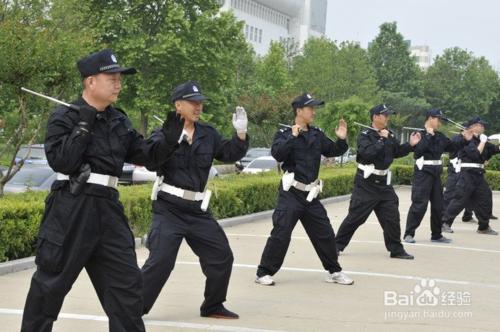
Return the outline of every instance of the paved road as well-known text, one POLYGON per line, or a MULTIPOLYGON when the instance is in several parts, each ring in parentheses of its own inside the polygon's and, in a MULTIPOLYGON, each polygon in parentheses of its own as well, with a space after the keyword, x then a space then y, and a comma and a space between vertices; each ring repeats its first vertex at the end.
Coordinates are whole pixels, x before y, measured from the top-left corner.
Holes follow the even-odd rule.
MULTIPOLYGON (((383 244, 381 229, 372 213, 368 222, 359 229, 351 244, 340 258, 343 267, 355 280, 353 287, 324 283, 325 273, 302 227, 298 224, 282 270, 275 277, 276 287, 264 287, 254 283, 255 268, 271 227, 270 218, 246 224, 225 228, 235 255, 235 263, 228 298, 227 307, 241 314, 241 320, 221 320, 205 319, 198 316, 198 308, 202 300, 204 281, 197 259, 186 244, 182 245, 175 270, 152 311, 145 319, 148 331, 195 331, 200 330, 223 331, 362 331, 403 331, 499 331, 500 319, 498 312, 500 305, 500 237, 475 234, 475 226, 457 221, 452 245, 435 245, 430 242, 429 215, 426 216, 416 235, 417 244, 407 246, 407 251, 417 256, 413 262, 390 259, 383 244)), ((55 324, 54 331, 107 331, 107 322, 87 275, 82 273, 65 301, 60 318, 55 324)), ((33 270, 0 276, 0 331, 18 331, 25 298, 33 270)), ((336 231, 347 212, 348 201, 329 204, 327 210, 336 231)), ((399 188, 398 193, 400 199, 403 228, 409 206, 410 192, 409 188, 399 188)), ((137 250, 140 266, 148 255, 145 248, 137 250)), ((497 202, 493 213, 500 216, 500 207, 497 202)), ((492 221, 493 228, 500 229, 500 221, 492 221)), ((494 193, 494 201, 500 202, 500 193, 494 193)))

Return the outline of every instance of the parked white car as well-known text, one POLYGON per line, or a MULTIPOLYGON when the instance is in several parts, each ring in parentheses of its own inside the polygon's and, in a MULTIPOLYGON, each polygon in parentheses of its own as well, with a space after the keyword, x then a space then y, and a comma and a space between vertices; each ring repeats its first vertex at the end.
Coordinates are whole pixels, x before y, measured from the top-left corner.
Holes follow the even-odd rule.
POLYGON ((157 176, 156 172, 149 171, 146 167, 137 165, 134 168, 132 175, 132 182, 133 184, 137 184, 156 181, 156 176, 157 176))
POLYGON ((495 140, 499 142, 500 142, 500 133, 496 134, 489 136, 489 140, 495 140))
POLYGON ((275 170, 278 168, 278 162, 271 156, 262 156, 264 157, 259 157, 251 161, 242 171, 242 173, 246 173, 253 174, 275 170))
POLYGON ((348 151, 347 151, 341 156, 334 157, 336 163, 343 163, 343 164, 351 162, 356 160, 356 153, 349 148, 348 151))
MULTIPOLYGON (((154 182, 156 180, 156 176, 157 176, 156 172, 149 171, 146 167, 136 165, 132 174, 132 183, 134 184, 138 184, 150 182, 154 182)), ((218 172, 214 166, 213 165, 210 169, 209 175, 208 179, 211 179, 217 176, 218 176, 218 172)))
POLYGON ((52 184, 56 179, 56 173, 47 165, 27 164, 22 167, 5 185, 4 190, 7 193, 19 193, 29 191, 38 191, 49 190, 52 184))

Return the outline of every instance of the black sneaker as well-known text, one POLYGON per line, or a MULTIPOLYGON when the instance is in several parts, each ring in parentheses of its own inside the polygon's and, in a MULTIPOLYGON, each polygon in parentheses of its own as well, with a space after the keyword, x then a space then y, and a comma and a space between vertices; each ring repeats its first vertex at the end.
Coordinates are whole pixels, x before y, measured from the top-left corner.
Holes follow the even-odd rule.
POLYGON ((221 306, 220 308, 212 311, 208 313, 206 312, 201 312, 200 316, 203 317, 213 318, 224 319, 239 319, 239 315, 226 309, 225 307, 221 306))
POLYGON ((390 256, 391 258, 402 259, 413 260, 414 258, 414 256, 409 254, 405 251, 401 253, 391 253, 390 256))
POLYGON ((491 215, 490 218, 490 220, 498 220, 498 217, 497 217, 493 215, 491 215))
POLYGON ((477 222, 477 220, 472 217, 468 218, 462 218, 462 222, 471 223, 477 222))

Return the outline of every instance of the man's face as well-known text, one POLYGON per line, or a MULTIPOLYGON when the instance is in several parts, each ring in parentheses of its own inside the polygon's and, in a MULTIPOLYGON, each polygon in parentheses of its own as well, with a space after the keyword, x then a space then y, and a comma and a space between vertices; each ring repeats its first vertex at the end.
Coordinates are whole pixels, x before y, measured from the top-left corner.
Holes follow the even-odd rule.
POLYGON ((303 121, 307 124, 312 124, 315 118, 315 108, 310 106, 304 106, 306 107, 298 108, 297 111, 297 115, 301 117, 303 121))
POLYGON ((373 117, 373 123, 379 127, 387 128, 389 122, 390 116, 389 114, 375 114, 373 117))
POLYGON ((86 78, 86 87, 94 98, 107 103, 110 104, 116 101, 121 90, 122 75, 119 73, 100 73, 102 74, 93 75, 86 78))
POLYGON ((203 102, 199 101, 185 100, 176 100, 175 104, 177 112, 187 121, 194 122, 198 121, 203 110, 203 102))
POLYGON ((483 125, 479 123, 473 124, 470 128, 474 134, 475 136, 479 136, 479 135, 483 134, 485 129, 483 125))
POLYGON ((441 118, 437 117, 429 117, 429 123, 433 129, 439 129, 441 127, 442 123, 442 122, 441 118))

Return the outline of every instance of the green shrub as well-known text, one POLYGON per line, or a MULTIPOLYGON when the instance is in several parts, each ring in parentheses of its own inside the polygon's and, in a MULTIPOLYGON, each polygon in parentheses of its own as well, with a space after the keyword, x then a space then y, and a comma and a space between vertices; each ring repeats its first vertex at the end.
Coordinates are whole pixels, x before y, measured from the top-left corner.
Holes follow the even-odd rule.
MULTIPOLYGON (((279 182, 281 177, 276 171, 252 175, 231 175, 210 181, 208 188, 213 191, 210 207, 215 218, 219 219, 263 211, 273 209, 276 204, 279 182)), ((32 192, 20 194, 8 194, 0 199, 0 261, 10 260, 25 257, 33 254, 39 225, 43 215, 46 192, 32 192)), ((148 184, 137 186, 124 186, 119 188, 121 201, 135 236, 141 236, 148 231, 151 219, 151 209, 150 192, 153 184, 148 184)), ((352 190, 354 177, 356 170, 354 165, 340 167, 323 167, 320 172, 320 177, 324 182, 323 192, 320 198, 349 194, 352 190)), ((391 181, 395 184, 411 184, 413 173, 413 166, 396 165, 391 168, 393 173, 391 181)), ((488 171, 486 177, 493 190, 500 190, 500 172, 488 171)), ((443 182, 446 175, 446 170, 443 174, 443 182)))
POLYGON ((490 170, 500 171, 500 154, 496 154, 498 155, 493 156, 489 161, 487 165, 487 169, 490 170))

